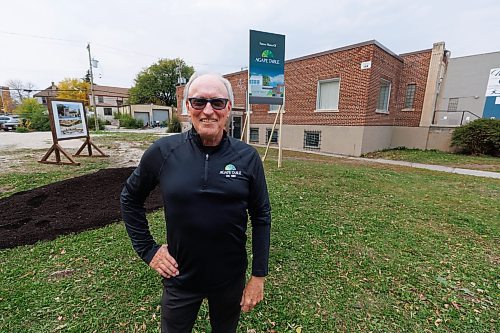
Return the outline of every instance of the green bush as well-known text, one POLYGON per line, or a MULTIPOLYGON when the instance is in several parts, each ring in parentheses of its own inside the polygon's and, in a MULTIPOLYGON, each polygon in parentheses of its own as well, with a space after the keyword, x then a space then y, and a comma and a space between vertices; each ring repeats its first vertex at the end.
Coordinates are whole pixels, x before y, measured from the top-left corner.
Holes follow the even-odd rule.
MULTIPOLYGON (((87 117, 87 125, 90 131, 91 130, 95 130, 95 121, 94 116, 89 116, 91 117, 87 117)), ((97 120, 98 120, 98 124, 99 130, 104 130, 105 128, 105 121, 98 117, 97 120)))
POLYGON ((461 152, 478 155, 480 154, 496 156, 500 156, 500 120, 494 119, 478 119, 465 125, 463 125, 455 129, 452 135, 452 140, 451 145, 458 148, 461 152))
POLYGON ((19 133, 25 133, 29 132, 29 129, 25 127, 19 126, 16 128, 16 132, 19 133))
POLYGON ((169 122, 167 132, 170 133, 180 133, 182 130, 182 125, 177 116, 174 115, 169 122))
POLYGON ((32 113, 27 117, 29 119, 30 123, 30 128, 36 131, 51 131, 49 116, 47 111, 36 111, 32 113))
POLYGON ((132 116, 124 114, 122 114, 119 119, 120 125, 120 127, 124 127, 128 129, 132 129, 141 128, 144 126, 143 120, 133 118, 132 116))
POLYGON ((24 120, 22 126, 36 131, 50 131, 50 122, 48 112, 43 105, 39 104, 36 99, 31 98, 27 98, 16 108, 16 112, 21 115, 24 120))

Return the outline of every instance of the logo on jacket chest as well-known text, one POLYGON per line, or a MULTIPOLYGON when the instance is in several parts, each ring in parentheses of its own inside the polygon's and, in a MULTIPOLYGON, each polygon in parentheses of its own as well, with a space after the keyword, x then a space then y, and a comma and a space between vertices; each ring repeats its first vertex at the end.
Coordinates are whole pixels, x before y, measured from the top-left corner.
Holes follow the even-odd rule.
POLYGON ((227 164, 224 169, 225 170, 220 170, 218 174, 223 175, 227 178, 234 178, 237 176, 241 175, 241 171, 237 170, 237 168, 232 164, 227 164))

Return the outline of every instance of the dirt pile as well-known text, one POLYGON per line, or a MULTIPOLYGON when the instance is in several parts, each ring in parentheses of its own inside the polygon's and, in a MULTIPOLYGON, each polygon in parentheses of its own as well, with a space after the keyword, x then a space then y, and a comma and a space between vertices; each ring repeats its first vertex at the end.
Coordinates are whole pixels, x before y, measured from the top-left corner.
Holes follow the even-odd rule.
MULTIPOLYGON (((82 176, 54 183, 31 190, 17 193, 9 197, 0 200, 0 249, 35 243, 40 240, 51 240, 60 235, 98 228, 117 221, 121 219, 119 196, 125 182, 133 171, 133 167, 127 168, 104 169, 92 174, 82 176)), ((149 197, 146 202, 146 211, 153 211, 163 206, 159 189, 157 188, 149 197)))

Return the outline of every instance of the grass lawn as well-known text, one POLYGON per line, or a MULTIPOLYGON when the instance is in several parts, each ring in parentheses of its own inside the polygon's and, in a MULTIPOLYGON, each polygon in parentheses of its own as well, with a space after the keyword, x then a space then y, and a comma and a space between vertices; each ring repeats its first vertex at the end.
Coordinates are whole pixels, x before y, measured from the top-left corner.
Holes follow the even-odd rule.
MULTIPOLYGON (((285 151, 284 169, 277 169, 273 150, 265 167, 273 210, 270 274, 267 279, 265 301, 250 313, 242 315, 239 332, 498 332, 500 242, 500 180, 442 173, 394 166, 372 165, 331 158, 308 159, 310 155, 295 153, 290 158, 285 151)), ((0 251, 0 332, 158 332, 161 286, 159 277, 136 257, 121 222, 100 229, 61 237, 56 240, 0 251)), ((158 241, 164 238, 163 212, 149 214, 153 234, 158 241)), ((52 166, 54 174, 32 184, 33 187, 60 178, 67 178, 66 169, 52 166)), ((204 303, 194 332, 208 332, 207 307, 204 303)), ((13 173, 16 190, 24 189, 34 173, 13 173)))
POLYGON ((369 153, 364 155, 363 157, 406 161, 410 162, 439 165, 469 169, 474 169, 487 171, 500 172, 500 158, 489 156, 476 156, 453 153, 443 152, 435 150, 403 149, 390 149, 392 150, 387 150, 369 153))

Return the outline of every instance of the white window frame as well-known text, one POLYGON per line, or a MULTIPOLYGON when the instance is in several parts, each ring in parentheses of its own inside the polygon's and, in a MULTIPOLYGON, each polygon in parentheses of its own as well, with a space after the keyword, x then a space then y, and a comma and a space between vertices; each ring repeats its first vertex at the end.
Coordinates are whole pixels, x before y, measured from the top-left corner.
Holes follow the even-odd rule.
POLYGON ((103 115, 106 116, 113 116, 113 108, 111 107, 103 107, 103 115), (111 110, 111 114, 109 115, 106 114, 106 110, 108 109, 111 110))
POLYGON ((391 94, 392 86, 392 82, 381 78, 380 81, 379 91, 377 96, 377 100, 376 111, 378 113, 389 114, 389 107, 391 94), (385 82, 389 84, 389 90, 388 92, 386 101, 387 109, 379 109, 378 107, 381 90, 382 86, 382 82, 385 82))
POLYGON ((276 114, 281 106, 282 105, 269 104, 269 109, 268 113, 272 113, 276 114))
POLYGON ((317 93, 316 104, 316 108, 315 112, 339 112, 338 106, 340 101, 340 89, 341 81, 340 77, 336 78, 335 78, 323 80, 319 80, 317 84, 317 93), (320 109, 320 94, 321 90, 320 88, 322 83, 327 83, 330 82, 338 82, 337 106, 336 108, 330 109, 320 109))

